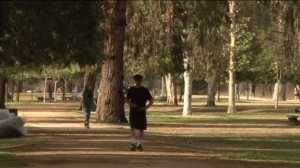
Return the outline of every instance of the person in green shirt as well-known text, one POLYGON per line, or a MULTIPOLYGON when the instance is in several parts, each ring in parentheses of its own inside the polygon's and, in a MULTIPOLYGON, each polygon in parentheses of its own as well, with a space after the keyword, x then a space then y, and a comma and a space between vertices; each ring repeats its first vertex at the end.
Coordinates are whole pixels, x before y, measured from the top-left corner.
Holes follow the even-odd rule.
POLYGON ((89 86, 86 86, 84 91, 83 94, 83 104, 85 115, 85 121, 84 125, 87 129, 91 128, 89 126, 90 115, 93 102, 94 104, 93 99, 93 94, 89 86))

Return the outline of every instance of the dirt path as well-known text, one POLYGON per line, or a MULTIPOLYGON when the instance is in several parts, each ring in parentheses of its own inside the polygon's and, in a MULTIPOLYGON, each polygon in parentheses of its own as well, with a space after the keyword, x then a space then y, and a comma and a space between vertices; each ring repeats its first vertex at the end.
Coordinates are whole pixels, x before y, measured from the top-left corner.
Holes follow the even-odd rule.
POLYGON ((23 139, 36 140, 34 144, 19 147, 11 148, 10 151, 17 152, 17 156, 12 159, 28 163, 29 167, 44 168, 97 168, 101 166, 107 168, 123 167, 124 168, 140 168, 149 167, 164 168, 168 167, 181 168, 189 167, 190 168, 211 168, 222 167, 226 168, 259 167, 280 167, 273 165, 264 166, 264 164, 241 162, 211 160, 200 154, 186 151, 166 143, 157 140, 153 137, 149 136, 145 137, 146 141, 144 142, 145 152, 135 152, 129 151, 130 142, 129 141, 128 130, 118 130, 109 125, 96 123, 91 122, 91 129, 88 130, 83 127, 83 121, 76 120, 71 117, 73 112, 30 112, 24 111, 19 114, 26 117, 28 121, 26 125, 31 133, 23 139))

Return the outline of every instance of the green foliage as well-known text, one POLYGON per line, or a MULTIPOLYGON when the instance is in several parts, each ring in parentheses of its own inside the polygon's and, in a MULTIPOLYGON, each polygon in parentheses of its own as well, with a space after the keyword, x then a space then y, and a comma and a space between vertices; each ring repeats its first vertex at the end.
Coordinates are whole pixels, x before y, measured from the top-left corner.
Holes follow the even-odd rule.
POLYGON ((0 53, 0 64, 4 66, 12 65, 16 62, 22 65, 36 65, 56 63, 65 64, 69 64, 75 62, 81 65, 95 64, 103 54, 104 40, 105 37, 103 24, 106 18, 106 12, 105 7, 108 2, 102 1, 94 1, 84 2, 66 1, 62 2, 56 1, 24 1, 20 2, 8 1, 4 1, 0 3, 0 8, 4 9, 0 16, 2 25, 0 35, 0 44, 1 48, 0 53))

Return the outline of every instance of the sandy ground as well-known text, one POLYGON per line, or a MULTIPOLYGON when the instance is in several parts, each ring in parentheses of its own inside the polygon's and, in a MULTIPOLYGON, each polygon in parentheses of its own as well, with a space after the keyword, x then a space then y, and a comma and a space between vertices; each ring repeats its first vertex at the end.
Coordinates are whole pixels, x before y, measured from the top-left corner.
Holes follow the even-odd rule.
MULTIPOLYGON (((83 127, 83 121, 70 117, 75 111, 53 112, 45 110, 42 112, 28 112, 28 110, 20 111, 20 116, 25 116, 27 119, 26 127, 29 127, 29 134, 23 139, 38 139, 37 143, 33 144, 9 149, 8 151, 17 152, 17 156, 11 159, 28 163, 28 167, 45 168, 100 168, 98 167, 113 168, 121 167, 124 168, 136 168, 153 167, 160 168, 164 167, 183 168, 213 168, 222 167, 226 168, 267 167, 285 167, 272 164, 215 160, 211 159, 206 155, 197 153, 193 153, 175 146, 162 140, 158 140, 146 134, 144 145, 145 151, 141 152, 133 151, 128 150, 130 145, 129 129, 119 130, 121 129, 115 129, 110 125, 91 122, 91 129, 88 130, 83 127)), ((292 168, 291 165, 286 167, 292 168)))

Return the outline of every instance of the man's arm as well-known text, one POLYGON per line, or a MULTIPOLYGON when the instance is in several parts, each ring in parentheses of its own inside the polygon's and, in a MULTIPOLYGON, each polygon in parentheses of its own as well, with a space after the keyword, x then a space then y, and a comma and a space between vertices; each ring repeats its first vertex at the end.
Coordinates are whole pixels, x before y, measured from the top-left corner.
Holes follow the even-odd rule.
POLYGON ((146 106, 145 108, 147 109, 153 105, 154 101, 154 99, 152 97, 149 101, 149 102, 146 106))

